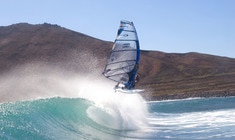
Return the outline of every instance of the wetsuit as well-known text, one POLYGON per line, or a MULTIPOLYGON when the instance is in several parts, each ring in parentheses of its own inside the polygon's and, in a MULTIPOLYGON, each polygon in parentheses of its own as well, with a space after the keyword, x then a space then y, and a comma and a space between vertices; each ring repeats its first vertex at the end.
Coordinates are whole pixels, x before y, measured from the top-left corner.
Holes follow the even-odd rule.
POLYGON ((129 81, 125 84, 123 85, 125 85, 124 89, 129 89, 129 90, 134 88, 135 87, 135 83, 136 73, 138 69, 138 65, 135 65, 135 67, 133 71, 129 73, 129 78, 130 76, 129 81))

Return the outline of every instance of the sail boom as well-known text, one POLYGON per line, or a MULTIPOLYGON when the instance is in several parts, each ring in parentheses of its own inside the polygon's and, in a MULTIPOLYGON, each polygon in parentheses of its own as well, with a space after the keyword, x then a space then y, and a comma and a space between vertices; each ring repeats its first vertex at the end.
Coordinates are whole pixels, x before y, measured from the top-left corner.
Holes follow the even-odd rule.
MULTIPOLYGON (((135 64, 131 65, 130 65, 123 67, 116 68, 112 69, 113 71, 118 70, 119 70, 123 69, 127 67, 134 66, 135 64)), ((110 69, 106 70, 109 71, 110 71, 110 69)), ((110 65, 112 65, 111 63, 110 65)), ((115 64, 115 63, 114 62, 114 64, 115 64)), ((107 65, 107 67, 108 67, 108 66, 107 65)))

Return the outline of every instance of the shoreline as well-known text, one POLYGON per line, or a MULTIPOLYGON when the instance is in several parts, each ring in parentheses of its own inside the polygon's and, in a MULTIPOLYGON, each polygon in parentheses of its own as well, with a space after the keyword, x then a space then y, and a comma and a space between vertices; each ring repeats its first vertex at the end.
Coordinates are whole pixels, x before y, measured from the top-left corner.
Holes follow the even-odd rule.
POLYGON ((197 93, 199 92, 191 93, 182 93, 167 95, 168 94, 164 95, 157 95, 157 93, 155 94, 149 95, 151 94, 147 93, 139 94, 147 101, 156 101, 173 100, 181 99, 194 98, 205 98, 222 97, 228 97, 235 96, 235 90, 231 90, 227 91, 208 91, 197 93))

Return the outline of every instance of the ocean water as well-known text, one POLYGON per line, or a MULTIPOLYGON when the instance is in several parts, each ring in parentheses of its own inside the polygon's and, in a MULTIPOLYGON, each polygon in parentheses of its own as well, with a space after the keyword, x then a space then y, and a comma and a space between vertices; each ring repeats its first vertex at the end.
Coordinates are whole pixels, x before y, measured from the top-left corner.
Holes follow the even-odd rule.
POLYGON ((144 100, 139 94, 125 94, 114 92, 113 87, 115 83, 110 83, 110 80, 100 77, 89 75, 80 75, 61 72, 56 69, 43 69, 35 68, 31 65, 27 67, 25 65, 22 70, 14 71, 0 77, 0 140, 148 140, 181 139, 190 140, 194 139, 227 140, 235 140, 235 97, 217 98, 197 98, 178 100, 173 100, 149 102, 144 100))
POLYGON ((209 139, 213 140, 218 139, 235 139, 235 97, 217 98, 196 98, 180 100, 173 100, 150 102, 145 102, 139 94, 128 94, 111 93, 98 96, 88 96, 84 95, 79 97, 51 97, 36 99, 23 100, 8 102, 4 102, 0 104, 0 140, 20 140, 24 139, 31 140, 139 140, 172 139, 209 139))

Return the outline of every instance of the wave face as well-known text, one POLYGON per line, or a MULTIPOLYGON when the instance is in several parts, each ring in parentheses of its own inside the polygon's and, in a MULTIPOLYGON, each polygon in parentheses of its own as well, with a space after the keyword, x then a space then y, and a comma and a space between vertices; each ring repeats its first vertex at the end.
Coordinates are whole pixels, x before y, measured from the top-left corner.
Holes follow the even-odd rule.
MULTIPOLYGON (((121 137, 132 137, 132 135, 128 136, 125 132, 130 132, 141 129, 141 127, 145 127, 146 123, 145 116, 141 114, 138 115, 135 109, 132 111, 127 108, 129 106, 125 107, 128 103, 124 101, 118 104, 112 103, 110 102, 106 104, 98 104, 89 100, 80 98, 52 98, 35 100, 31 101, 20 101, 12 103, 4 103, 0 105, 0 139, 34 139, 38 140, 49 139, 56 139, 54 140, 63 139, 118 139, 121 137)), ((141 111, 138 107, 138 111, 141 111)))
POLYGON ((0 139, 5 140, 25 139, 44 140, 61 140, 68 139, 72 140, 81 139, 114 140, 153 139, 231 139, 235 138, 235 112, 235 97, 223 98, 193 99, 144 103, 142 99, 139 95, 120 95, 114 99, 116 100, 97 102, 82 98, 63 98, 57 97, 27 101, 20 101, 9 103, 4 103, 0 104, 0 139))

